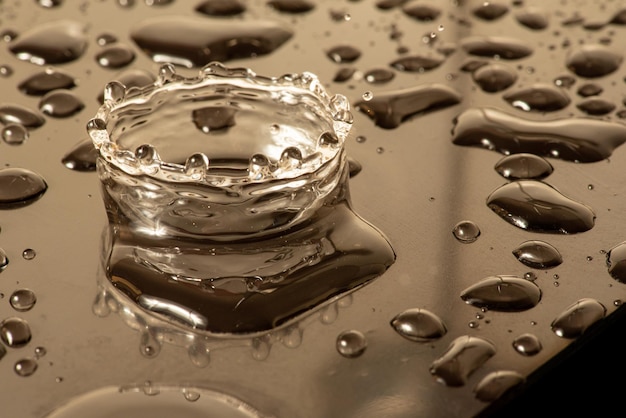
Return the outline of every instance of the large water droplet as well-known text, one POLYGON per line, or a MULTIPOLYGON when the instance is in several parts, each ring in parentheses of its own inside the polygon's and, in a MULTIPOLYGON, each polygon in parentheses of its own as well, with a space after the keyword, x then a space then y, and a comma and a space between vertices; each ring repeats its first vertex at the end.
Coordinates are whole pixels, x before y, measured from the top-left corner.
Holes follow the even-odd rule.
POLYGON ((174 16, 151 18, 139 23, 130 35, 133 41, 156 62, 169 62, 181 65, 189 68, 202 66, 212 61, 225 61, 241 58, 248 58, 270 53, 279 47, 291 37, 292 33, 279 24, 265 21, 214 21, 208 26, 205 18, 174 16))
POLYGON ((485 65, 481 61, 481 65, 472 72, 472 78, 479 86, 483 91, 491 93, 502 91, 508 88, 516 82, 517 78, 517 73, 515 69, 507 65, 495 63, 485 65))
POLYGON ((333 61, 337 63, 351 63, 357 60, 361 55, 361 51, 355 47, 348 45, 339 45, 341 46, 336 46, 326 51, 326 55, 333 61))
POLYGON ((24 33, 15 41, 10 44, 9 49, 14 54, 20 59, 40 65, 53 64, 60 64, 76 60, 83 54, 87 47, 87 39, 85 35, 85 25, 76 21, 66 20, 59 20, 38 25, 30 30, 24 33))
POLYGON ((95 171, 96 167, 96 161, 99 154, 97 149, 94 146, 90 138, 88 138, 79 142, 65 154, 62 160, 63 165, 72 170, 86 172, 95 171))
POLYGON ((525 379, 521 374, 515 371, 502 370, 489 373, 478 383, 474 389, 475 397, 479 400, 485 402, 493 402, 499 398, 510 389, 523 383, 525 379))
POLYGON ((468 220, 464 220, 456 224, 453 229, 452 232, 454 236, 459 242, 466 243, 471 243, 476 241, 480 235, 480 229, 476 223, 468 220))
POLYGON ((576 107, 583 112, 589 115, 594 116, 601 116, 610 113, 616 109, 616 105, 614 103, 604 99, 594 97, 586 99, 576 104, 576 107))
POLYGON ((135 60, 135 52, 128 46, 124 44, 117 43, 106 47, 96 54, 95 58, 99 65, 104 68, 115 69, 125 67, 135 60))
POLYGON ((365 351, 367 347, 367 340, 364 334, 357 330, 347 330, 349 331, 344 331, 339 334, 336 341, 336 350, 343 356, 349 358, 353 358, 361 356, 365 351))
POLYGON ((437 19, 441 15, 441 11, 442 10, 431 4, 426 4, 419 2, 409 2, 403 6, 402 11, 408 16, 418 21, 423 22, 429 22, 437 19))
POLYGON ((486 1, 481 4, 473 9, 472 12, 473 15, 481 19, 489 21, 495 20, 505 15, 509 11, 509 7, 503 3, 499 3, 495 2, 486 1))
POLYGON ((526 310, 535 307, 541 299, 541 290, 534 282, 515 276, 500 275, 488 277, 462 291, 461 295, 461 299, 467 303, 477 307, 498 311, 516 312, 526 310))
POLYGON ((513 253, 520 262, 532 268, 543 269, 551 268, 560 265, 563 260, 561 255, 555 247, 543 241, 533 240, 524 242, 513 251, 513 253))
POLYGON ((523 152, 580 162, 595 162, 608 158, 616 148, 626 141, 626 128, 623 124, 587 118, 572 118, 549 120, 528 120, 506 113, 494 108, 471 108, 461 113, 455 120, 453 131, 453 142, 458 145, 475 146, 491 149, 506 154, 523 152))
POLYGON ((79 97, 67 90, 55 90, 47 93, 42 97, 39 103, 39 108, 43 113, 56 118, 67 118, 79 112, 84 108, 84 104, 79 97))
POLYGON ((23 106, 15 104, 4 104, 0 106, 0 122, 6 125, 13 123, 21 125, 28 128, 36 128, 41 126, 46 122, 42 115, 23 106))
POLYGON ((390 65, 398 71, 409 72, 424 72, 438 67, 445 61, 445 56, 439 55, 431 54, 425 55, 415 55, 402 57, 393 61, 390 65))
POLYGON ((398 314, 391 320, 390 324, 398 334, 412 341, 421 342, 427 342, 438 339, 446 334, 447 329, 443 321, 435 314, 425 309, 417 308, 412 308, 404 311, 398 314))
POLYGON ((535 334, 526 333, 518 336, 514 339, 512 344, 514 349, 519 353, 525 356, 533 356, 539 353, 542 349, 542 345, 539 339, 535 334))
POLYGON ((27 311, 33 308, 37 300, 35 293, 29 289, 18 289, 12 293, 9 300, 10 304, 15 310, 20 312, 27 311))
POLYGON ((567 58, 566 64, 569 69, 577 75, 582 77, 593 78, 605 76, 617 70, 622 63, 623 57, 619 54, 602 45, 591 45, 587 44, 582 46, 577 50, 571 52, 567 58))
POLYGON ((556 189, 542 182, 531 180, 520 180, 503 185, 490 194, 487 200, 487 204, 496 214, 509 223, 519 228, 536 232, 571 234, 584 232, 594 227, 595 214, 590 208, 563 195, 556 189))
POLYGON ((371 84, 381 84, 389 82, 395 78, 395 74, 393 71, 383 68, 378 68, 369 70, 364 73, 363 77, 365 81, 371 84))
POLYGON ((532 48, 524 41, 520 39, 504 37, 472 36, 462 40, 461 45, 464 50, 469 54, 477 56, 492 57, 498 57, 504 59, 518 59, 526 57, 533 53, 532 48))
POLYGON ((6 168, 0 170, 0 209, 6 209, 23 206, 33 203, 43 195, 47 189, 47 184, 40 175, 29 170, 21 168, 6 168))
POLYGON ((527 179, 541 179, 550 175, 553 171, 553 167, 548 161, 541 157, 533 154, 525 153, 520 153, 507 156, 498 161, 494 167, 495 171, 499 173, 503 177, 510 180, 527 179))
POLYGON ((548 14, 542 10, 534 8, 529 8, 520 12, 515 15, 516 20, 521 24, 526 27, 533 30, 542 30, 547 28, 549 24, 548 14))
POLYGON ((559 337, 571 339, 576 338, 583 334, 588 328, 598 321, 604 318, 606 314, 606 308, 601 303, 594 299, 588 298, 584 298, 579 300, 567 308, 555 318, 551 325, 552 331, 559 337))
POLYGON ((595 83, 586 83, 582 85, 577 89, 577 94, 581 96, 582 97, 586 97, 595 96, 601 94, 603 90, 603 88, 599 85, 595 83))
POLYGON ((238 0, 207 0, 195 6, 195 10, 200 13, 210 16, 224 17, 227 16, 233 16, 241 14, 246 11, 246 5, 238 0))
POLYGON ((271 7, 280 12, 292 14, 300 14, 308 12, 315 8, 315 4, 306 0, 268 0, 267 5, 271 7))
POLYGON ((430 372, 439 382, 449 386, 457 387, 462 386, 466 383, 469 376, 496 353, 495 346, 490 342, 482 338, 470 336, 461 336, 452 341, 444 354, 433 362, 430 368, 430 372))
POLYGON ((505 94, 503 98, 513 106, 522 110, 527 111, 546 112, 559 110, 563 109, 569 105, 570 101, 569 97, 564 90, 557 87, 551 84, 538 83, 527 88, 505 94))
POLYGON ((368 101, 362 100, 355 103, 354 106, 373 120, 377 126, 387 129, 391 129, 396 128, 413 116, 421 114, 457 104, 461 102, 461 97, 459 93, 447 86, 438 84, 422 85, 415 87, 400 90, 384 92, 378 92, 373 99, 368 101))
POLYGON ((29 138, 29 133, 27 129, 21 124, 12 123, 6 125, 2 130, 1 134, 2 140, 8 144, 13 145, 19 145, 25 142, 29 138))
POLYGON ((27 377, 32 375, 37 369, 38 365, 36 360, 31 358, 22 359, 17 361, 14 366, 14 370, 16 374, 23 377, 27 377))
POLYGON ((48 68, 45 70, 32 75, 21 82, 18 86, 19 90, 28 95, 40 96, 57 89, 70 89, 76 86, 74 78, 67 74, 58 70, 52 68, 48 68))
POLYGON ((29 343, 32 337, 30 326, 25 319, 14 317, 10 317, 0 322, 0 338, 8 347, 15 348, 22 347, 29 343))

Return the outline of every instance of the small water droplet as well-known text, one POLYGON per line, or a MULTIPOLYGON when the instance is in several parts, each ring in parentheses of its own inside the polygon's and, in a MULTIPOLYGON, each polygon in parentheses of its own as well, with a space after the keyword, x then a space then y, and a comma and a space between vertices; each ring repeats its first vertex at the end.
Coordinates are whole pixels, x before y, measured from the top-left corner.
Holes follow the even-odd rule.
POLYGON ((0 76, 3 77, 10 77, 14 72, 11 66, 4 64, 2 65, 0 65, 0 76))
POLYGON ((600 116, 605 115, 612 112, 616 109, 616 105, 610 101, 606 100, 600 98, 592 97, 579 102, 575 105, 578 109, 587 114, 593 116, 600 116))
POLYGON ((423 22, 428 22, 436 20, 441 14, 441 10, 435 6, 431 4, 427 4, 419 2, 402 2, 403 6, 402 11, 408 16, 418 21, 423 22))
POLYGON ((481 65, 472 72, 472 78, 477 85, 484 91, 490 93, 500 92, 508 88, 514 84, 518 78, 515 69, 508 65, 497 63, 487 64, 480 62, 481 65))
POLYGON ((27 311, 33 308, 37 300, 35 293, 29 289, 19 289, 14 291, 10 297, 9 302, 13 309, 20 312, 27 311))
POLYGON ((23 319, 15 317, 11 317, 0 322, 0 337, 7 346, 13 348, 17 348, 25 346, 32 338, 30 327, 27 322, 23 319))
POLYGON ((395 73, 390 70, 381 68, 379 69, 373 69, 368 71, 364 73, 363 77, 365 81, 371 84, 381 84, 389 82, 395 78, 395 73))
POLYGON ((142 355, 147 358, 153 358, 157 356, 160 352, 161 348, 161 344, 159 340, 155 337, 154 333, 149 330, 146 330, 141 333, 139 349, 142 355))
POLYGON ((333 61, 337 63, 351 63, 357 60, 361 55, 361 51, 354 47, 347 45, 340 45, 332 48, 326 52, 326 55, 333 61))
POLYGON ((22 359, 17 361, 14 366, 14 370, 16 374, 23 377, 27 377, 32 375, 37 369, 38 365, 35 359, 29 358, 25 358, 27 359, 22 359))
POLYGON ((384 151, 385 151, 383 147, 377 147, 376 150, 377 153, 380 154, 384 153, 384 151))
POLYGON ((588 298, 583 298, 568 307, 555 318, 551 325, 552 331, 559 337, 571 339, 576 338, 581 335, 591 326, 598 321, 604 318, 606 314, 606 309, 601 303, 594 299, 588 298))
POLYGON ((141 388, 144 394, 148 396, 155 396, 159 394, 160 390, 157 386, 153 385, 151 381, 147 380, 141 388))
POLYGON ((374 97, 373 93, 370 91, 365 91, 362 96, 363 100, 368 101, 372 100, 374 97))
POLYGON ((203 368, 208 366, 210 362, 210 350, 206 342, 202 341, 195 341, 188 349, 188 355, 191 361, 196 367, 203 368))
POLYGON ((5 126, 2 130, 2 138, 7 144, 14 145, 20 145, 26 141, 29 136, 29 132, 22 124, 12 123, 5 126))
POLYGON ((498 19, 502 17, 509 12, 509 7, 502 3, 493 2, 489 1, 484 1, 483 3, 471 10, 474 16, 484 20, 491 21, 498 19))
MULTIPOLYGON (((431 53, 428 54, 404 56, 395 60, 390 63, 390 66, 399 71, 414 73, 422 73, 436 68, 443 64, 445 60, 445 55, 431 53)), ((430 37, 425 38, 430 41, 430 37)))
POLYGON ((513 106, 525 111, 546 112, 561 110, 568 106, 571 100, 564 90, 551 84, 542 83, 538 83, 529 87, 505 94, 503 98, 513 106))
POLYGON ((53 90, 62 89, 66 89, 66 90, 74 88, 76 85, 75 79, 69 75, 56 69, 50 67, 27 78, 18 84, 18 89, 25 94, 35 96, 41 96, 53 90))
POLYGON ((472 329, 475 329, 479 327, 479 323, 476 321, 471 321, 468 323, 468 327, 472 329))
POLYGON ((537 275, 533 272, 526 272, 523 277, 525 277, 523 278, 530 281, 534 281, 537 279, 537 275))
POLYGON ((135 53, 131 48, 123 44, 115 44, 106 47, 97 53, 95 57, 96 61, 101 67, 111 69, 116 69, 124 67, 133 62, 135 58, 135 53))
POLYGON ((37 346, 34 351, 35 357, 37 359, 39 359, 47 354, 47 352, 46 348, 42 346, 37 346))
POLYGON ((526 41, 517 38, 480 36, 471 36, 462 40, 461 45, 464 50, 469 54, 477 56, 507 59, 511 60, 524 58, 532 54, 533 50, 526 41))
POLYGON ((195 6, 195 10, 200 13, 210 16, 222 17, 239 15, 246 11, 246 5, 238 0, 207 0, 195 6))
POLYGON ((9 260, 7 255, 5 251, 1 248, 0 249, 0 272, 4 270, 8 265, 9 264, 9 260))
POLYGON ((499 398, 510 389, 523 383, 525 379, 521 374, 515 371, 507 371, 496 371, 488 374, 478 383, 474 389, 476 399, 485 402, 493 402, 499 398))
POLYGON ((252 357, 256 360, 261 361, 265 360, 270 355, 271 345, 268 338, 263 337, 259 337, 252 340, 252 357))
POLYGON ((70 91, 58 89, 60 90, 54 90, 47 93, 42 97, 39 103, 39 109, 45 114, 57 118, 66 118, 74 115, 82 110, 85 106, 81 99, 70 91))
POLYGON ((201 396, 199 392, 187 389, 183 389, 183 395, 186 400, 190 402, 195 402, 199 400, 201 396))
POLYGON ((535 307, 541 299, 541 290, 535 283, 516 276, 510 276, 502 275, 500 276, 490 276, 467 288, 461 294, 461 299, 467 303, 474 306, 480 307, 484 306, 491 310, 502 311, 517 312, 526 310, 535 307))
POLYGON ((621 299, 617 299, 613 301, 613 305, 617 307, 621 306, 623 302, 621 299))
POLYGON ((309 12, 315 8, 315 4, 306 0, 268 0, 266 4, 276 10, 283 13, 294 14, 300 14, 309 12))
POLYGON ((33 260, 36 256, 37 254, 35 250, 31 248, 28 248, 22 251, 22 257, 26 260, 33 260))
POLYGON ((541 179, 550 175, 553 171, 553 167, 548 161, 541 157, 533 154, 525 153, 519 153, 503 157, 500 161, 497 162, 494 168, 502 177, 513 180, 524 179, 541 179))
POLYGON ((466 243, 472 243, 476 241, 480 235, 481 232, 479 227, 474 221, 465 220, 456 224, 453 229, 452 232, 454 236, 459 242, 466 243))
POLYGON ((542 349, 542 345, 540 341, 536 335, 528 333, 526 333, 518 336, 514 339, 512 344, 515 350, 519 353, 525 356, 533 356, 539 353, 542 349))
POLYGON ((339 354, 347 358, 353 358, 361 356, 367 348, 367 340, 364 334, 357 330, 348 330, 340 333, 337 338, 336 343, 336 348, 339 354))
POLYGON ((391 320, 390 324, 398 334, 412 341, 421 342, 429 342, 440 338, 447 333, 447 329, 443 321, 435 314, 427 310, 419 308, 413 308, 404 311, 398 314, 391 320))
POLYGON ((461 336, 454 339, 443 355, 434 361, 430 367, 430 372, 439 382, 448 386, 456 387, 465 385, 469 376, 496 353, 495 346, 490 342, 482 338, 470 336, 461 336))

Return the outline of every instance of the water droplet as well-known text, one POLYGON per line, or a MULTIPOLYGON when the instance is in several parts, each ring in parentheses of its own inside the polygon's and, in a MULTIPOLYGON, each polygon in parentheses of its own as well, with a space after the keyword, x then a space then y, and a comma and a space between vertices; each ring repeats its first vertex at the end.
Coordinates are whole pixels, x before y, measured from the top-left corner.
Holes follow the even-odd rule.
POLYGON ((537 275, 533 272, 526 272, 525 274, 524 272, 523 278, 526 280, 533 281, 533 282, 537 279, 537 275))
POLYGON ((42 115, 31 110, 23 106, 15 104, 2 104, 0 107, 0 122, 6 125, 11 123, 18 124, 28 128, 36 128, 41 126, 46 122, 42 115))
POLYGON ((430 84, 395 91, 379 92, 371 101, 360 101, 355 104, 356 109, 367 115, 378 126, 387 129, 392 129, 396 128, 413 116, 426 114, 425 113, 457 104, 461 101, 461 96, 454 90, 444 85, 436 84, 430 84))
POLYGON ((580 77, 593 78, 601 77, 612 73, 618 69, 623 59, 622 55, 618 54, 607 47, 600 45, 587 44, 582 46, 577 50, 573 51, 567 56, 566 67, 580 77))
POLYGON ((452 231, 453 235, 459 242, 466 243, 471 243, 476 241, 480 235, 480 230, 477 224, 471 221, 466 220, 460 222, 455 225, 452 231))
POLYGON ((373 69, 366 72, 363 76, 365 81, 371 84, 381 84, 389 82, 395 78, 395 73, 390 70, 382 68, 376 68, 378 69, 373 69))
POLYGON ((600 116, 605 115, 612 112, 616 109, 616 105, 609 101, 599 98, 591 97, 593 98, 588 98, 576 104, 576 107, 583 112, 589 115, 594 116, 600 116))
POLYGON ((327 51, 326 54, 331 60, 337 63, 351 63, 357 60, 361 55, 361 51, 353 46, 345 45, 339 45, 341 46, 336 46, 327 51))
POLYGON ((367 139, 367 137, 360 135, 358 136, 357 136, 355 140, 356 140, 357 143, 364 143, 367 139))
POLYGON ((608 268, 608 272, 611 276, 614 279, 621 283, 626 283, 626 241, 612 247, 606 254, 606 264, 608 268))
POLYGON ((103 33, 96 38, 96 43, 100 46, 105 46, 113 44, 117 42, 118 40, 117 36, 113 34, 109 33, 103 33))
POLYGON ((426 4, 419 2, 408 2, 403 6, 402 10, 406 15, 418 21, 423 22, 428 22, 436 20, 441 14, 441 10, 433 5, 426 4))
POLYGON ((219 61, 223 62, 234 59, 255 57, 273 52, 293 36, 283 25, 266 21, 213 21, 210 26, 206 24, 206 18, 186 16, 164 16, 151 18, 139 23, 131 33, 132 40, 156 62, 178 64, 189 68, 194 67, 200 67, 212 61, 219 61))
POLYGON ((416 72, 420 73, 437 68, 445 61, 445 56, 431 53, 432 54, 405 56, 395 60, 389 65, 399 71, 408 72, 416 72))
POLYGON ((302 342, 303 336, 303 330, 296 325, 292 326, 286 328, 282 333, 281 337, 281 341, 283 345, 289 348, 296 348, 300 346, 302 342))
POLYGON ((447 329, 443 321, 435 314, 425 309, 413 308, 404 311, 396 315, 390 322, 391 326, 402 336, 412 341, 421 342, 429 342, 440 338, 446 334, 447 329))
POLYGON ((587 231, 594 227, 595 213, 587 206, 568 198, 552 187, 542 182, 531 180, 520 180, 503 185, 490 194, 487 200, 488 207, 504 220, 517 227, 525 230, 549 233, 573 234, 587 231))
POLYGON ((5 168, 0 170, 0 209, 7 209, 17 207, 25 206, 32 203, 41 197, 47 189, 47 184, 41 176, 29 170, 21 168, 5 168))
POLYGON ((481 65, 472 72, 472 78, 481 89, 486 92, 493 93, 502 91, 508 88, 516 82, 517 78, 517 72, 510 66, 498 63, 494 63, 485 65, 482 61, 481 65))
POLYGON ((15 123, 11 123, 6 125, 2 130, 2 138, 7 144, 14 145, 19 145, 23 143, 27 140, 29 136, 29 132, 23 125, 15 123))
POLYGON ((155 396, 159 394, 160 394, 160 390, 158 386, 154 385, 153 385, 151 381, 147 380, 141 388, 144 394, 148 396, 155 396))
POLYGON ((55 90, 47 93, 42 97, 39 103, 39 108, 43 113, 56 118, 67 118, 81 111, 84 107, 84 103, 73 93, 67 90, 55 90))
POLYGON ((561 264, 563 260, 559 251, 553 246, 543 241, 535 240, 529 240, 531 241, 526 241, 519 245, 512 253, 521 263, 532 268, 545 269, 555 267, 561 264))
POLYGON ((521 89, 517 91, 505 94, 503 98, 513 106, 522 110, 526 111, 547 112, 559 110, 563 109, 569 105, 570 100, 565 91, 551 84, 546 84, 538 83, 527 88, 521 89))
POLYGON ((532 120, 520 118, 493 108, 472 108, 462 112, 455 120, 453 131, 453 142, 458 145, 483 147, 506 154, 522 152, 580 162, 595 162, 608 158, 616 148, 626 141, 626 128, 623 124, 587 118, 569 118, 549 120, 532 120))
POLYGON ((340 69, 336 72, 336 73, 333 79, 334 82, 341 83, 345 82, 351 79, 356 72, 356 69, 351 67, 345 67, 340 69))
POLYGON ((541 299, 541 290, 535 283, 516 276, 498 275, 500 276, 490 276, 467 288, 461 294, 461 299, 472 306, 489 308, 489 310, 515 312, 523 311, 535 307, 541 299))
POLYGON ((14 291, 10 297, 9 302, 13 309, 20 312, 27 311, 33 308, 35 304, 37 299, 35 294, 32 290, 28 289, 19 289, 14 291))
POLYGON ((542 10, 531 8, 529 8, 520 12, 515 15, 516 20, 521 24, 526 27, 533 30, 542 30, 548 28, 549 22, 548 15, 542 10))
POLYGON ((511 60, 524 58, 532 54, 533 50, 526 41, 520 39, 504 37, 472 36, 466 38, 461 41, 461 46, 468 54, 485 57, 497 57, 511 60))
POLYGON ((558 77, 554 80, 554 84, 559 87, 568 88, 572 87, 576 82, 576 78, 572 76, 568 75, 563 75, 558 77))
POLYGON ((35 357, 37 359, 39 359, 47 354, 47 352, 46 348, 42 346, 37 346, 34 351, 35 357))
POLYGON ((98 151, 94 146, 90 138, 79 141, 79 142, 66 153, 62 159, 62 164, 69 169, 82 172, 90 172, 96 170, 96 162, 98 155, 98 151))
POLYGON ((134 51, 126 45, 122 44, 115 44, 106 47, 97 53, 95 57, 97 63, 104 68, 115 69, 125 67, 134 61, 135 57, 134 51))
POLYGON ((355 176, 361 172, 362 170, 362 165, 357 161, 350 157, 349 158, 348 156, 347 161, 349 168, 349 175, 351 178, 355 176))
POLYGON ((58 383, 60 383, 64 381, 64 378, 60 376, 58 376, 55 378, 55 382, 58 383))
POLYGON ((200 13, 210 16, 219 17, 234 16, 239 15, 246 11, 246 5, 238 0, 207 0, 195 6, 195 10, 200 13))
POLYGON ((513 180, 524 179, 541 179, 550 175, 553 171, 553 166, 543 158, 534 154, 524 153, 519 153, 503 157, 500 161, 497 162, 494 168, 502 177, 513 180))
POLYGON ((515 371, 502 370, 489 373, 474 387, 475 398, 483 402, 493 402, 499 398, 510 389, 523 383, 525 379, 521 374, 515 371))
POLYGON ((365 351, 367 347, 367 340, 364 334, 357 330, 348 330, 340 333, 337 338, 336 343, 336 349, 341 355, 347 358, 355 358, 361 356, 365 351))
POLYGON ((154 334, 154 333, 147 329, 141 333, 139 349, 142 355, 147 358, 153 358, 157 356, 160 352, 161 348, 161 344, 154 334))
POLYGON ((201 396, 202 395, 198 392, 184 388, 182 392, 185 399, 190 402, 195 402, 199 400, 201 396))
POLYGON ((84 34, 86 28, 84 24, 69 20, 59 20, 38 25, 21 35, 20 38, 10 44, 9 49, 19 60, 29 61, 37 65, 56 64, 60 64, 73 61, 81 57, 87 47, 87 40, 84 34))
POLYGON ((362 96, 363 100, 368 101, 372 100, 374 97, 373 93, 370 91, 365 91, 362 96))
POLYGON ((613 301, 613 305, 617 307, 621 306, 623 302, 621 299, 617 299, 613 301))
POLYGON ((17 361, 14 366, 14 370, 16 374, 23 377, 27 377, 32 375, 37 369, 38 365, 35 359, 29 358, 25 358, 27 359, 22 359, 17 361))
POLYGON ((535 334, 525 333, 518 336, 514 339, 512 344, 514 349, 519 353, 525 356, 533 356, 539 353, 542 349, 542 345, 539 339, 535 334))
POLYGON ((14 72, 13 68, 11 66, 4 64, 2 65, 0 65, 0 76, 3 77, 10 77, 14 72))
POLYGON ((211 357, 209 348, 206 342, 199 340, 189 346, 188 351, 188 355, 191 361, 196 367, 203 368, 208 366, 210 362, 211 357))
POLYGON ((259 337, 261 338, 254 338, 252 341, 252 357, 256 360, 261 361, 265 360, 270 355, 271 345, 267 338, 259 337))
POLYGON ((593 83, 587 83, 580 86, 579 87, 576 93, 582 97, 587 97, 594 96, 598 95, 602 93, 603 89, 600 85, 593 83))
POLYGON ((444 354, 433 362, 430 368, 430 372, 439 382, 448 386, 456 387, 465 385, 469 376, 496 353, 495 346, 490 342, 482 338, 470 336, 461 336, 452 341, 444 354))
POLYGON ((0 272, 2 272, 8 266, 9 262, 8 256, 7 255, 5 251, 1 248, 0 249, 0 272))
POLYGON ((385 151, 383 147, 377 147, 376 150, 377 153, 380 154, 384 153, 384 151, 385 151))
POLYGON ((509 11, 509 7, 501 3, 486 1, 480 5, 476 7, 472 10, 472 14, 477 17, 484 20, 491 21, 498 19, 504 16, 509 11))
POLYGON ((69 75, 53 68, 47 68, 47 69, 32 75, 18 84, 18 89, 26 95, 41 96, 53 90, 60 89, 73 89, 76 85, 75 79, 69 75))
POLYGON ((583 334, 588 328, 598 321, 604 318, 606 314, 606 308, 601 303, 594 299, 588 298, 583 298, 571 305, 556 317, 551 326, 552 331, 559 337, 571 339, 576 338, 583 334))
POLYGON ((323 308, 320 314, 320 320, 322 323, 327 325, 332 323, 335 322, 338 316, 338 307, 336 303, 333 303, 323 308))
POLYGON ((22 257, 26 260, 33 260, 36 256, 36 252, 34 249, 28 248, 22 251, 22 257))
POLYGON ((10 317, 0 322, 0 337, 7 346, 13 348, 17 348, 25 346, 31 340, 32 336, 29 324, 23 319, 15 317, 10 317))
POLYGON ((315 4, 310 2, 306 0, 268 0, 267 5, 282 13, 297 14, 307 13, 315 8, 315 4))
POLYGON ((63 4, 63 0, 36 0, 38 4, 42 7, 47 8, 52 8, 60 6, 63 4))

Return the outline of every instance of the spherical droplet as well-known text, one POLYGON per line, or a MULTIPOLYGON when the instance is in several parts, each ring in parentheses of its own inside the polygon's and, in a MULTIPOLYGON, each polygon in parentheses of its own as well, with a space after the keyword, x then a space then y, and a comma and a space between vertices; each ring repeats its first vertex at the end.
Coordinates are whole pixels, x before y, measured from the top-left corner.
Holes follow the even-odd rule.
POLYGON ((35 359, 29 358, 25 358, 27 359, 22 359, 17 361, 14 366, 14 370, 17 375, 24 377, 31 376, 37 369, 38 365, 35 359))
POLYGON ((12 307, 17 311, 23 312, 32 309, 35 304, 37 299, 35 294, 32 290, 28 289, 19 289, 12 293, 9 300, 12 307))
POLYGON ((512 344, 515 350, 519 353, 525 356, 533 356, 539 353, 542 349, 542 345, 538 337, 533 334, 527 333, 520 335, 514 339, 512 344))
POLYGON ((336 341, 336 346, 338 353, 347 358, 353 358, 361 356, 367 348, 367 341, 365 335, 361 332, 357 330, 348 330, 339 334, 336 341))
POLYGON ((465 220, 460 222, 455 225, 452 231, 453 235, 459 242, 466 243, 471 243, 477 240, 480 234, 480 230, 477 224, 469 220, 465 220))
POLYGON ((30 328, 27 322, 23 319, 15 317, 11 317, 4 320, 0 323, 0 337, 7 346, 14 348, 18 348, 26 345, 31 340, 32 336, 30 328))
POLYGON ((34 249, 28 248, 22 252, 22 257, 26 260, 33 260, 36 256, 36 252, 34 249))

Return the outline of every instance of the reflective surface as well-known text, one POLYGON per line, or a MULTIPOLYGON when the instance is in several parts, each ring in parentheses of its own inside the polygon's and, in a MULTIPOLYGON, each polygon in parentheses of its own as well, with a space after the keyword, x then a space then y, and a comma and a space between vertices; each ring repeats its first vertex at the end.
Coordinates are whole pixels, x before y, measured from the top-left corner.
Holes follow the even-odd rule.
MULTIPOLYGON (((0 396, 6 416, 43 417, 81 396, 95 396, 119 387, 175 388, 175 396, 186 402, 183 388, 199 388, 251 406, 244 413, 281 417, 378 416, 475 416, 542 367, 612 317, 626 295, 620 271, 625 175, 623 90, 625 17, 618 2, 485 2, 438 3, 429 8, 414 2, 226 2, 140 1, 30 2, 14 0, 0 3, 0 83, 1 161, 3 168, 26 170, 36 182, 5 172, 28 187, 2 191, 9 201, 0 216, 0 319, 6 321, 0 351, 0 396), (332 92, 347 96, 353 108, 355 134, 346 143, 347 157, 361 166, 349 180, 351 200, 357 212, 385 233, 397 255, 396 261, 381 277, 290 327, 251 338, 208 340, 140 313, 102 286, 100 266, 102 232, 107 223, 92 152, 78 143, 87 139, 86 122, 97 112, 106 83, 117 78, 128 87, 146 85, 164 61, 174 62, 181 73, 195 74, 200 61, 209 59, 253 69, 257 74, 315 73, 332 92), (498 310, 465 302, 461 293, 494 276, 528 280, 542 292, 521 310, 498 310), (502 152, 535 154, 548 161, 540 175, 502 176, 502 152), (11 295, 22 288, 33 292, 36 302, 28 311, 12 308, 11 295), (595 96, 615 107, 585 102, 595 96), (463 362, 462 370, 450 370, 450 360, 463 362), (420 319, 429 318, 429 326, 411 322, 420 319), (610 274, 606 253, 612 249, 610 274)), ((159 395, 149 390, 137 393, 139 410, 154 410, 159 395)), ((500 295, 497 281, 479 289, 481 299, 500 295)))

